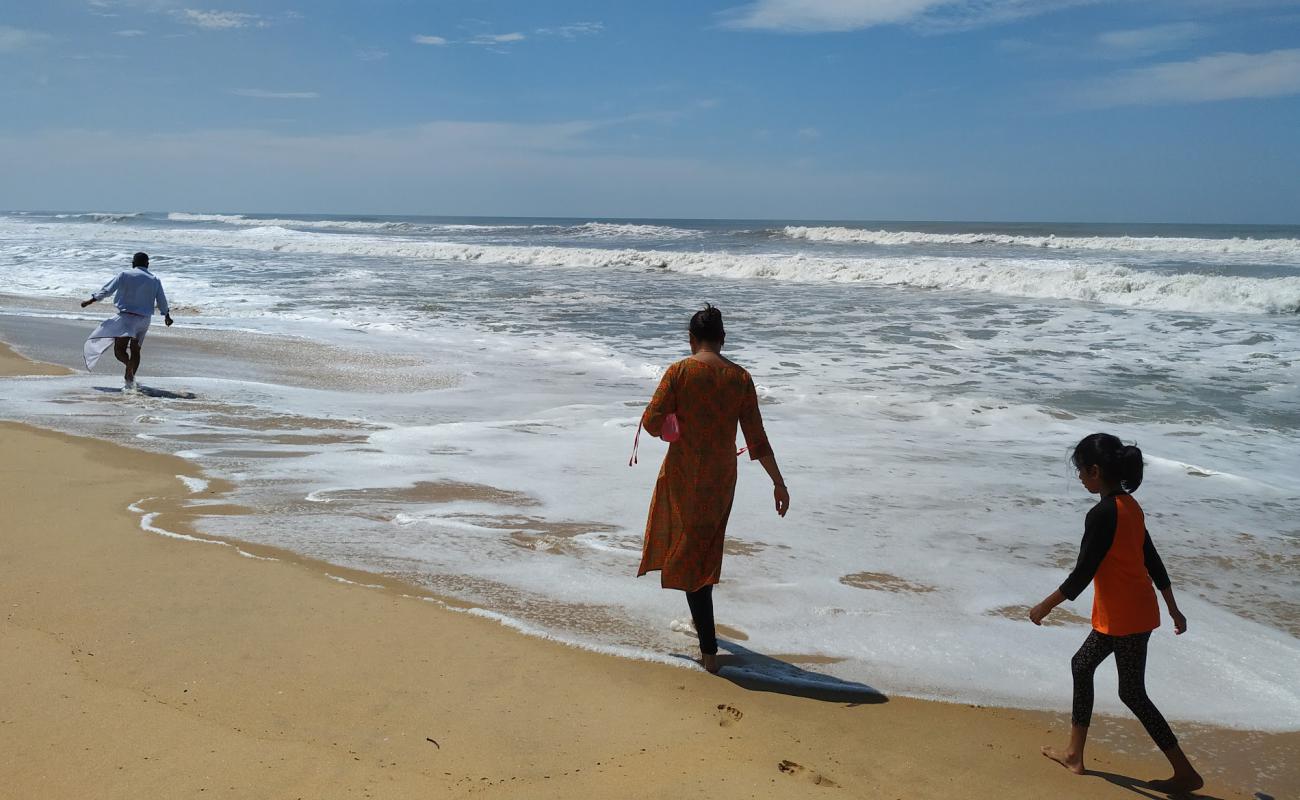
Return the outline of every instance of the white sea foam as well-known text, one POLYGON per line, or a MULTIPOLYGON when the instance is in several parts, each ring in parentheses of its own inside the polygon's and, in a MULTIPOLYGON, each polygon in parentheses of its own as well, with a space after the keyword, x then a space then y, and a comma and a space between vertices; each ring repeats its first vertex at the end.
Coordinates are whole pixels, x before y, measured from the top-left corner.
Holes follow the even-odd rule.
POLYGON ((205 479, 182 475, 175 476, 182 482, 191 493, 200 493, 207 489, 209 482, 205 479))
POLYGON ((381 584, 362 583, 326 572, 325 577, 336 582, 344 584, 363 588, 380 589, 385 587, 381 584))
POLYGON ((1067 250, 1133 251, 1151 253, 1188 254, 1212 253, 1300 260, 1300 240, 1292 239, 1149 237, 1118 236, 1108 237, 1029 236, 997 233, 941 233, 877 230, 842 227, 786 226, 783 231, 786 237, 811 241, 868 244, 890 246, 915 245, 982 245, 1002 247, 1030 247, 1067 250))
POLYGON ((168 538, 225 546, 231 546, 226 542, 218 540, 199 537, 173 532, 156 526, 152 523, 158 517, 158 512, 145 512, 139 505, 153 498, 146 498, 128 506, 128 510, 141 516, 139 523, 142 530, 168 538))

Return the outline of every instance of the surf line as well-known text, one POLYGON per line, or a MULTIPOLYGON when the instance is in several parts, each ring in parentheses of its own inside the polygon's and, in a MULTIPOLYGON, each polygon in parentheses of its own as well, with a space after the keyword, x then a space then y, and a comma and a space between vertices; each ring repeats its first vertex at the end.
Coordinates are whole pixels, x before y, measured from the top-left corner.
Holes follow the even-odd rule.
POLYGON ((147 512, 140 506, 158 498, 154 497, 147 497, 136 501, 127 507, 130 512, 140 515, 139 524, 143 531, 169 538, 216 545, 234 548, 239 555, 250 559, 268 561, 279 561, 276 558, 256 555, 246 551, 229 542, 174 532, 153 525, 153 521, 157 518, 160 512, 147 512))

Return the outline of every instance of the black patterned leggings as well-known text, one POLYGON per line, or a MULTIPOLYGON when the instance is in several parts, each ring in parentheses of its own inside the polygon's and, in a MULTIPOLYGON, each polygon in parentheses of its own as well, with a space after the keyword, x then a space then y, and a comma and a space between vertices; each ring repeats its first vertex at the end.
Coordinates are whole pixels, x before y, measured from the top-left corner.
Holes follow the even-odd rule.
POLYGON ((690 609, 699 640, 701 652, 708 655, 717 655, 718 647, 716 636, 712 595, 713 585, 708 585, 694 592, 686 592, 686 596, 690 609))
POLYGON ((1147 695, 1145 687, 1145 666, 1150 632, 1121 636, 1110 636, 1093 630, 1072 659, 1073 687, 1072 723, 1086 728, 1090 723, 1094 700, 1093 677, 1098 666, 1113 652, 1115 656, 1119 682, 1118 689, 1120 699, 1135 715, 1159 748, 1164 751, 1177 745, 1177 740, 1165 719, 1147 695))

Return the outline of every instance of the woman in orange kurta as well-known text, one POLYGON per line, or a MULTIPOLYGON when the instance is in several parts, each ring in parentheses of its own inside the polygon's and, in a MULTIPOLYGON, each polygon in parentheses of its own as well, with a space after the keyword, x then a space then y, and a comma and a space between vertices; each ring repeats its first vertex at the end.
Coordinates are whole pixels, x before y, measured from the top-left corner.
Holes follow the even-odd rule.
POLYGON ((736 429, 739 422, 751 459, 760 461, 773 481, 776 512, 784 517, 790 498, 763 428, 753 381, 746 370, 719 355, 725 339, 721 312, 710 305, 692 317, 689 330, 692 355, 669 366, 641 420, 650 435, 660 436, 668 414, 676 414, 681 437, 671 443, 659 474, 650 508, 639 575, 661 569, 661 586, 685 591, 699 638, 703 665, 711 672, 717 672, 717 644, 713 618, 712 587, 719 581, 725 532, 732 505, 737 474, 736 429))

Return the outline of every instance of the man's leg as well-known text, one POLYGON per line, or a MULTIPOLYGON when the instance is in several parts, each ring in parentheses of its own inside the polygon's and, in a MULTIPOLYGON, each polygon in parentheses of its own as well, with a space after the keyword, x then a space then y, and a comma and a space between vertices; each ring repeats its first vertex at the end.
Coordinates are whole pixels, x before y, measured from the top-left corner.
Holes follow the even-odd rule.
POLYGON ((130 364, 131 359, 128 348, 128 344, 132 341, 129 337, 118 337, 114 339, 114 354, 116 359, 125 365, 124 380, 130 382, 133 378, 134 372, 130 364))
POLYGON ((129 361, 127 367, 126 382, 133 382, 137 371, 140 365, 141 357, 142 342, 138 339, 129 339, 130 349, 129 361))

